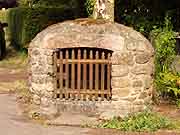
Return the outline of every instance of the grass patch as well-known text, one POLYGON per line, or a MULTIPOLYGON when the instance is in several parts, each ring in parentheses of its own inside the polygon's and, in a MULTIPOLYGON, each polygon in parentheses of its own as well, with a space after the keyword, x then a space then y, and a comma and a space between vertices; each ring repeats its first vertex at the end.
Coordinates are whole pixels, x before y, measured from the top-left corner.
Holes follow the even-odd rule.
POLYGON ((123 119, 121 119, 115 118, 109 121, 106 121, 99 125, 99 127, 104 128, 112 128, 119 129, 123 131, 130 131, 143 132, 145 131, 152 132, 156 131, 160 129, 172 129, 177 128, 177 127, 176 123, 175 123, 169 119, 163 116, 156 113, 155 113, 148 111, 143 111, 145 112, 138 113, 134 115, 127 117, 123 119))
POLYGON ((23 97, 26 97, 30 95, 30 93, 28 89, 27 82, 24 80, 20 80, 16 81, 12 84, 14 84, 14 88, 13 86, 15 92, 23 97))
POLYGON ((27 93, 27 86, 26 81, 22 80, 17 80, 19 81, 11 82, 0 82, 0 92, 3 93, 12 93, 10 92, 14 93, 17 93, 23 95, 27 93))
POLYGON ((25 52, 18 52, 11 48, 8 48, 7 50, 7 54, 5 58, 4 59, 0 61, 0 67, 3 68, 12 68, 17 69, 26 67, 27 63, 27 53, 25 52))
POLYGON ((178 131, 180 131, 180 120, 175 120, 174 122, 173 120, 174 128, 172 128, 178 131))

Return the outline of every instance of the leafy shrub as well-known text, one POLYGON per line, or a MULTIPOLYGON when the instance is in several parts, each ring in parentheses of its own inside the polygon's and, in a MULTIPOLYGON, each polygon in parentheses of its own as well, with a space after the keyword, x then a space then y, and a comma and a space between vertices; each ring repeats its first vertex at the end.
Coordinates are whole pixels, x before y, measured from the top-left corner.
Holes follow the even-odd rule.
MULTIPOLYGON (((140 32, 146 36, 147 37, 148 37, 150 32, 153 28, 154 25, 159 24, 161 23, 159 23, 161 19, 161 18, 156 17, 156 19, 153 19, 152 16, 148 10, 146 6, 146 4, 144 4, 144 1, 139 2, 135 0, 133 0, 126 2, 122 0, 115 0, 115 19, 116 21, 128 26, 132 27, 136 30, 140 32), (129 3, 128 5, 126 4, 129 3)), ((92 16, 94 8, 95 2, 95 0, 86 0, 85 6, 88 16, 92 16)))
POLYGON ((173 31, 173 27, 170 20, 172 20, 168 17, 165 18, 164 26, 159 28, 155 27, 156 28, 152 31, 151 35, 153 39, 153 43, 155 50, 155 66, 156 70, 155 75, 155 79, 156 89, 159 91, 160 95, 164 95, 164 93, 169 93, 169 96, 172 95, 178 96, 177 95, 179 92, 179 88, 176 84, 176 82, 179 77, 180 76, 176 73, 173 73, 170 68, 171 65, 174 58, 176 54, 175 47, 176 49, 175 32, 173 31))
POLYGON ((180 99, 177 99, 176 101, 176 105, 179 110, 180 108, 180 99))
POLYGON ((106 122, 100 125, 100 127, 107 128, 114 128, 119 129, 125 131, 139 131, 137 132, 146 131, 157 131, 159 129, 171 128, 175 126, 174 125, 171 121, 164 117, 155 113, 153 113, 149 111, 145 111, 145 112, 138 113, 134 115, 127 117, 121 120, 119 120, 116 118, 115 118, 112 120, 106 122))
POLYGON ((156 85, 159 89, 161 93, 168 93, 172 96, 173 96, 177 97, 180 93, 180 76, 177 72, 176 74, 172 72, 168 71, 170 72, 160 72, 157 77, 156 81, 156 85))
MULTIPOLYGON (((177 2, 178 1, 170 1, 166 3, 162 2, 164 1, 153 0, 155 1, 147 0, 115 0, 115 18, 116 22, 120 22, 122 24, 133 27, 135 29, 143 34, 147 37, 148 37, 150 32, 153 28, 154 25, 163 25, 163 20, 167 13, 172 17, 172 22, 176 29, 179 30, 180 21, 179 20, 179 9, 175 6, 177 2)), ((94 4, 94 0, 86 0, 86 4, 85 7, 87 11, 89 16, 91 16, 93 12, 94 4)))
POLYGON ((176 36, 174 30, 173 32, 173 27, 170 20, 172 19, 167 16, 165 19, 164 26, 163 28, 159 27, 161 28, 154 27, 154 29, 151 34, 151 37, 152 35, 154 41, 153 44, 155 48, 156 53, 156 57, 155 61, 156 65, 156 72, 159 72, 164 71, 168 69, 176 53, 175 50, 176 46, 176 42, 175 38, 176 36))
POLYGON ((86 0, 85 5, 87 14, 89 15, 87 16, 92 16, 94 8, 95 2, 95 0, 86 0))

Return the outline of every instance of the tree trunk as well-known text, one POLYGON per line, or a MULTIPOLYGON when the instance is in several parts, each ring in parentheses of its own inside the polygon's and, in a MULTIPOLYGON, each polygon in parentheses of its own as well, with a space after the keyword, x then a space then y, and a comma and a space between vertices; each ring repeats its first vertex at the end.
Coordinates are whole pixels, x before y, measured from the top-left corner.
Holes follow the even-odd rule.
POLYGON ((96 0, 96 2, 93 15, 94 19, 104 19, 110 21, 112 21, 113 23, 114 19, 114 0, 96 0))

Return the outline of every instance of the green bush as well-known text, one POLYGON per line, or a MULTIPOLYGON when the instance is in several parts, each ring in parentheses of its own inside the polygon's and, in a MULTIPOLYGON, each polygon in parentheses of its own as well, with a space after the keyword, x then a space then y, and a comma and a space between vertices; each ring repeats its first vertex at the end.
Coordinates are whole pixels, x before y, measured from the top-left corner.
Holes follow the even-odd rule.
POLYGON ((155 27, 154 26, 154 30, 151 32, 151 36, 153 39, 153 44, 155 48, 156 56, 155 60, 156 68, 156 72, 158 72, 158 73, 162 71, 168 70, 174 57, 176 53, 175 48, 176 50, 176 41, 175 39, 176 35, 174 31, 173 32, 173 27, 171 23, 171 18, 169 18, 168 15, 165 19, 164 26, 159 28, 155 27))
MULTIPOLYGON (((147 37, 148 37, 150 32, 153 28, 154 25, 158 24, 160 25, 161 18, 160 17, 156 17, 154 20, 151 14, 144 9, 148 8, 144 6, 147 6, 141 2, 143 1, 139 2, 135 0, 132 0, 126 3, 125 1, 121 0, 115 0, 115 21, 119 22, 122 24, 132 27, 136 30, 140 32, 147 37), (129 5, 125 5, 128 3, 129 3, 129 5), (140 10, 136 9, 138 8, 142 10, 140 10)), ((95 0, 86 0, 85 6, 88 16, 92 16, 94 8, 95 2, 95 0)))
POLYGON ((146 111, 144 112, 138 113, 134 115, 127 117, 121 120, 116 118, 115 118, 112 120, 106 122, 100 125, 100 127, 107 128, 112 128, 119 129, 125 131, 135 131, 139 132, 146 131, 157 131, 158 129, 173 128, 174 126, 174 124, 168 119, 162 116, 155 113, 149 112, 150 111, 146 111))
MULTIPOLYGON (((63 21, 69 19, 73 19, 79 17, 79 13, 76 9, 76 8, 61 7, 56 8, 42 7, 37 7, 31 8, 22 7, 18 8, 13 8, 9 9, 6 11, 6 15, 7 19, 6 20, 8 23, 8 32, 10 36, 10 40, 12 45, 18 49, 26 48, 28 44, 36 35, 38 33, 44 29, 48 26, 55 23, 63 21)), ((2 14, 1 11, 0 14, 2 14)))
POLYGON ((156 80, 156 86, 160 92, 166 95, 168 94, 169 98, 171 95, 171 97, 175 97, 174 101, 175 100, 177 100, 175 99, 179 96, 177 95, 180 95, 180 83, 179 85, 180 81, 179 83, 180 79, 180 75, 178 73, 174 73, 169 71, 170 72, 160 72, 157 77, 156 80))
POLYGON ((165 18, 164 26, 159 28, 155 27, 156 28, 152 31, 151 36, 153 40, 153 44, 155 49, 155 69, 156 67, 155 74, 155 80, 156 88, 160 95, 163 96, 163 95, 170 96, 177 96, 180 92, 179 93, 179 88, 176 84, 177 79, 178 81, 179 76, 177 73, 173 73, 170 68, 173 60, 176 54, 176 50, 175 52, 176 46, 176 41, 175 39, 176 35, 174 31, 173 32, 173 27, 171 23, 171 19, 168 17, 165 18))
POLYGON ((86 0, 85 5, 87 14, 89 15, 87 16, 92 16, 94 8, 95 2, 95 0, 86 0))

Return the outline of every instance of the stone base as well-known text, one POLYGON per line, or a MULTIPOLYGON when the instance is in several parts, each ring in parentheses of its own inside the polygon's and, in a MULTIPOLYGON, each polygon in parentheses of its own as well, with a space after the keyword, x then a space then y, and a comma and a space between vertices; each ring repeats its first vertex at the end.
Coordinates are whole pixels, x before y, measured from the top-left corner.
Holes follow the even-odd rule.
POLYGON ((114 117, 120 117, 122 118, 128 115, 129 114, 137 112, 142 111, 147 107, 143 105, 134 105, 125 101, 67 101, 63 100, 65 101, 57 101, 57 110, 58 114, 67 113, 80 114, 89 116, 93 116, 97 117, 101 119, 111 119, 114 117))

